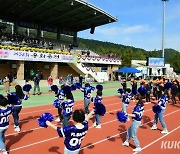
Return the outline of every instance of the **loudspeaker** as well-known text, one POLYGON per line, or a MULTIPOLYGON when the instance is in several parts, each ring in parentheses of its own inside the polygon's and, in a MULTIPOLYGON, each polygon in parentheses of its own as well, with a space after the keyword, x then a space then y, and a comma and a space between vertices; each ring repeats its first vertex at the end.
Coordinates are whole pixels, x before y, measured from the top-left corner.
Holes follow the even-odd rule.
POLYGON ((94 34, 95 28, 94 26, 91 26, 90 33, 93 34, 94 34))

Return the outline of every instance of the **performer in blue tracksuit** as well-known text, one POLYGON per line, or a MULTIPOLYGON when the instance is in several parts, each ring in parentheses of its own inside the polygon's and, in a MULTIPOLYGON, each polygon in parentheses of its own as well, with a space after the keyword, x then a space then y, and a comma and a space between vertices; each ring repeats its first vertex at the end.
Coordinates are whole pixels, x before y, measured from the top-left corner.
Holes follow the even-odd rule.
POLYGON ((63 126, 68 126, 68 122, 72 114, 72 112, 74 104, 74 99, 72 93, 67 93, 66 96, 66 101, 65 101, 61 103, 63 115, 63 120, 62 123, 63 121, 63 126))
POLYGON ((58 118, 54 121, 58 122, 61 122, 63 120, 62 109, 61 103, 63 102, 65 97, 65 93, 63 89, 64 85, 63 86, 62 84, 61 89, 59 89, 56 95, 56 97, 57 97, 60 104, 60 107, 58 109, 58 118))
POLYGON ((7 129, 8 129, 9 123, 9 117, 12 112, 12 107, 7 107, 8 101, 4 96, 0 95, 0 149, 2 152, 2 154, 7 154, 6 148, 5 145, 5 135, 4 135, 7 129))
POLYGON ((144 100, 146 95, 146 91, 147 91, 145 86, 145 82, 143 81, 140 85, 139 89, 138 87, 138 92, 141 96, 144 100))
POLYGON ((168 101, 168 95, 165 94, 164 89, 162 91, 162 95, 160 99, 158 100, 158 104, 161 108, 161 112, 160 113, 156 113, 154 117, 153 127, 152 125, 151 129, 154 130, 158 129, 157 128, 156 124, 158 123, 158 117, 163 128, 163 131, 160 132, 164 134, 168 133, 167 127, 164 121, 164 116, 163 118, 164 114, 168 101))
MULTIPOLYGON (((95 107, 98 103, 102 103, 102 91, 101 90, 97 90, 97 94, 95 98, 92 98, 92 100, 94 103, 94 108, 97 108, 95 107)), ((100 115, 99 114, 95 114, 95 120, 93 124, 93 126, 97 128, 101 128, 100 115)))
POLYGON ((88 114, 89 114, 89 105, 91 101, 91 93, 92 89, 89 83, 86 83, 84 88, 81 88, 81 90, 84 94, 84 105, 85 113, 88 114))
POLYGON ((17 91, 9 94, 7 95, 14 95, 16 98, 15 102, 12 103, 10 102, 12 105, 13 109, 13 113, 12 113, 14 121, 14 131, 19 132, 20 132, 19 121, 19 114, 22 108, 22 101, 23 99, 26 100, 28 99, 28 95, 24 94, 20 85, 16 85, 15 87, 15 91, 17 91))
POLYGON ((144 105, 142 99, 142 97, 141 96, 137 96, 136 99, 138 101, 136 105, 133 110, 132 114, 128 114, 128 116, 132 117, 132 123, 128 130, 127 131, 126 141, 121 145, 128 146, 129 146, 129 140, 131 137, 134 142, 136 146, 136 148, 132 150, 134 151, 132 152, 137 152, 141 151, 140 143, 138 139, 136 134, 139 127, 141 123, 141 120, 143 115, 144 109, 144 105))
POLYGON ((88 129, 88 121, 93 114, 94 114, 94 110, 91 111, 85 118, 85 114, 83 110, 75 110, 73 113, 73 120, 75 124, 70 126, 64 127, 61 128, 54 125, 51 122, 47 121, 46 124, 51 127, 55 129, 59 135, 59 137, 65 137, 64 144, 65 144, 64 153, 65 154, 78 154, 80 150, 80 148, 82 141, 86 134, 88 129))
POLYGON ((127 113, 127 108, 129 104, 131 99, 133 98, 133 94, 131 94, 131 90, 128 88, 127 87, 125 95, 123 96, 122 103, 122 111, 126 113, 127 113))

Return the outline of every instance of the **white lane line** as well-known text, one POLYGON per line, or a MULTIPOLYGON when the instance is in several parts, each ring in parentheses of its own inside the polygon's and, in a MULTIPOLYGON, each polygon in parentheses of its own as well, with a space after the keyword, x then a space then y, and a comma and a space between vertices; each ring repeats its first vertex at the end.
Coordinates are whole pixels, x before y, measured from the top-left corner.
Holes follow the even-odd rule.
MULTIPOLYGON (((42 143, 52 140, 59 138, 59 136, 55 137, 44 140, 30 144, 23 146, 13 149, 12 149, 8 152, 14 151, 28 147, 42 143)), ((125 133, 128 131, 124 131, 124 132, 116 134, 112 136, 99 141, 92 144, 84 147, 80 149, 84 149, 89 147, 93 145, 95 145, 99 143, 101 143, 107 140, 117 136, 121 134, 125 133)), ((172 114, 177 112, 180 111, 180 109, 178 110, 177 110, 168 114, 165 115, 164 117, 165 117, 172 114)), ((113 120, 108 122, 102 124, 102 125, 107 124, 111 122, 114 122, 118 120, 113 120)), ((150 121, 143 124, 141 125, 145 125, 152 122, 153 120, 150 121)), ((151 110, 152 109, 145 111, 146 112, 151 110)), ((90 127, 90 129, 93 128, 95 127, 90 127)))
MULTIPOLYGON (((33 106, 23 107, 24 109, 37 107, 41 107, 49 105, 52 105, 50 104, 45 104, 41 105, 37 105, 33 106)), ((103 96, 103 98, 110 97, 116 97, 117 96, 118 99, 120 97, 118 95, 112 95, 110 96, 103 96)), ((76 100, 79 101, 83 101, 83 99, 81 100, 76 100)), ((54 95, 54 94, 53 93, 53 95, 54 95)))
MULTIPOLYGON (((27 132, 40 129, 43 127, 38 127, 36 128, 35 128, 23 131, 19 132, 18 133, 18 134, 27 132)), ((119 111, 121 109, 115 109, 117 110, 113 110, 105 113, 115 112, 113 111, 119 111)), ((8 134, 7 133, 6 137, 9 136, 17 134, 17 131, 16 133, 8 134)), ((70 121, 72 121, 71 119, 70 121)), ((115 121, 117 121, 116 119, 115 121)), ((113 119, 113 121, 114 121, 114 120, 113 119)), ((103 125, 103 124, 102 123, 102 125, 103 125)))
MULTIPOLYGON (((21 120, 19 121, 20 123, 23 122, 34 120, 39 119, 37 118, 31 118, 33 119, 21 120)), ((119 104, 122 104, 120 103, 115 103, 113 104, 105 105, 107 108, 107 106, 111 106, 119 104)), ((57 108, 54 107, 53 109, 48 109, 51 110, 55 110, 56 109, 57 111, 57 108)), ((58 115, 59 114, 56 114, 52 116, 54 116, 54 117, 58 115)), ((46 110, 40 110, 43 111, 48 111, 46 110)), ((81 104, 79 105, 77 105, 79 106, 83 105, 81 104)), ((35 112, 39 112, 41 111, 37 111, 35 112)), ((10 123, 13 124, 15 123, 10 123)), ((91 107, 90 109, 92 109, 91 107)), ((77 107, 77 106, 76 106, 76 107, 77 107)))
MULTIPOLYGON (((41 127, 36 127, 38 128, 35 128, 23 131, 19 132, 18 131, 18 134, 31 131, 41 129, 41 127)), ((105 113, 109 113, 121 110, 122 109, 115 109, 117 110, 112 110, 105 113)), ((17 133, 10 133, 12 134, 7 134, 6 137, 9 136, 17 134, 17 133)), ((135 107, 133 106, 129 106, 128 108, 135 107)), ((149 111, 153 109, 151 109, 147 110, 144 112, 149 111)), ((118 104, 120 103, 116 103, 114 104, 118 104)), ((109 104, 109 106, 111 105, 113 104, 109 104)), ((58 115, 54 115, 54 117, 56 116, 58 115)), ((92 109, 91 107, 90 109, 92 109)), ((38 119, 37 117, 36 119, 38 119)), ((72 121, 71 119, 70 121, 72 121)), ((117 121, 116 119, 115 121, 117 121)), ((35 119, 35 118, 34 117, 34 119, 35 119)), ((24 119, 24 121, 25 121, 25 120, 24 119)), ((28 121, 28 120, 27 119, 27 121, 28 121)), ((113 121, 114 121, 114 120, 113 119, 113 121)), ((21 120, 21 122, 22 122, 22 121, 21 120)))
MULTIPOLYGON (((43 109, 43 110, 33 111, 33 112, 25 112, 25 113, 21 113, 19 115, 30 114, 30 113, 37 113, 37 112, 41 112, 41 111, 55 110, 56 108, 54 107, 49 109, 43 109)), ((109 99, 109 100, 103 100, 103 102, 106 102, 107 101, 117 100, 117 98, 116 99, 115 98, 114 99, 109 99)), ((80 106, 80 105, 83 105, 83 103, 81 102, 78 103, 78 105, 76 105, 77 103, 76 101, 75 104, 76 106, 80 106), (79 103, 82 103, 82 104, 79 104, 79 103)), ((53 106, 53 104, 47 104, 53 106)), ((83 100, 82 100, 83 101, 83 100)), ((121 101, 120 101, 121 102, 121 101)), ((23 111, 24 112, 24 111, 23 111)))
MULTIPOLYGON (((160 140, 168 135, 169 135, 180 128, 180 124, 179 126, 172 130, 167 134, 164 135, 156 140, 155 140, 144 147, 141 149, 143 150, 147 148, 160 140)), ((138 153, 136 152, 134 153, 132 154, 134 154, 138 153)))
MULTIPOLYGON (((124 131, 124 132, 116 134, 110 137, 104 139, 96 142, 92 144, 81 148, 82 149, 80 150, 85 149, 92 146, 97 144, 100 143, 101 143, 115 137, 122 134, 126 133, 128 131, 124 131)), ((165 117, 172 114, 177 112, 180 111, 180 109, 178 110, 177 110, 168 114, 165 115, 164 117, 165 117)), ((148 122, 141 125, 141 126, 145 125, 154 121, 155 120, 152 120, 148 122)))

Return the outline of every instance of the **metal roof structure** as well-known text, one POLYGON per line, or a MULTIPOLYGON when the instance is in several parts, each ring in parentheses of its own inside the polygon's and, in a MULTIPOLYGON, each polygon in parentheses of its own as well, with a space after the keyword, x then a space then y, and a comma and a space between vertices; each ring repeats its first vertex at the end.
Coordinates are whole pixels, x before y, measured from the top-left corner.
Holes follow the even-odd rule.
MULTIPOLYGON (((65 30, 69 30, 75 32, 81 31, 83 30, 118 21, 117 20, 117 18, 112 16, 108 13, 84 0, 0 0, 0 19, 11 22, 18 22, 20 26, 30 28, 37 28, 37 25, 41 25, 42 29, 46 30, 47 28, 47 32, 49 27, 54 28, 59 28, 65 30)), ((56 31, 54 30, 50 29, 48 30, 52 31, 56 31)))

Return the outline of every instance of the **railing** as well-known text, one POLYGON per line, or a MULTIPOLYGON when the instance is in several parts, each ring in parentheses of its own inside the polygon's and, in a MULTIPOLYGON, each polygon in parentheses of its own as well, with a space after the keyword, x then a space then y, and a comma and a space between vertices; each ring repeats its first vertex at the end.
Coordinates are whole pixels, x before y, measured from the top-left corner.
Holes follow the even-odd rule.
POLYGON ((83 57, 78 57, 78 62, 85 63, 104 63, 104 64, 108 63, 113 64, 111 63, 116 64, 120 65, 121 64, 121 60, 118 58, 112 58, 100 56, 81 56, 83 57))
POLYGON ((90 73, 94 73, 92 74, 97 75, 96 71, 90 67, 85 66, 82 62, 81 65, 81 66, 86 69, 87 72, 90 73))
POLYGON ((31 47, 17 45, 17 46, 4 45, 0 45, 0 49, 14 50, 21 51, 26 51, 39 52, 50 53, 59 54, 72 55, 80 57, 83 55, 77 54, 73 54, 69 52, 65 51, 62 51, 50 49, 39 48, 31 47))

